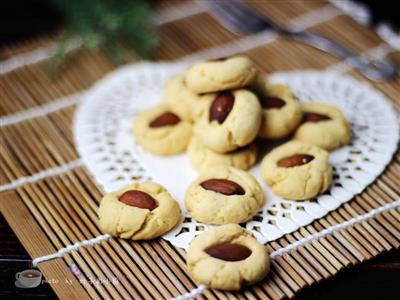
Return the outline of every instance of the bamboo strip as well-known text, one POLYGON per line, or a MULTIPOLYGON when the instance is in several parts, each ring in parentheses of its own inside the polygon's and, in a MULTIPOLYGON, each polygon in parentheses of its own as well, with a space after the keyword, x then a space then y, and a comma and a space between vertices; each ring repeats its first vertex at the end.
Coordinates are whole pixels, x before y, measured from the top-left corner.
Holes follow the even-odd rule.
MULTIPOLYGON (((31 217, 31 213, 21 200, 16 191, 11 191, 3 193, 3 197, 0 201, 0 209, 2 213, 8 216, 9 223, 31 256, 36 256, 45 251, 51 252, 56 249, 50 240, 41 229, 39 225, 34 218, 31 217), (18 230, 23 227, 27 230, 18 230)), ((69 299, 81 299, 88 296, 83 288, 75 277, 69 271, 67 266, 63 260, 58 260, 56 261, 48 262, 40 266, 40 270, 57 294, 62 294, 69 299), (71 283, 71 285, 67 285, 66 282, 71 283), (73 289, 69 288, 73 285, 73 289)), ((96 294, 91 294, 92 299, 97 299, 96 294)), ((81 285, 87 285, 84 281, 81 285)))
MULTIPOLYGON (((286 280, 290 283, 292 290, 297 290, 303 287, 307 284, 303 277, 307 277, 310 284, 312 281, 311 277, 297 264, 297 262, 291 259, 290 256, 282 256, 275 259, 276 268, 283 271, 288 272, 284 275, 291 277, 286 280)), ((266 246, 268 252, 272 252, 276 249, 274 249, 268 243, 266 246)))

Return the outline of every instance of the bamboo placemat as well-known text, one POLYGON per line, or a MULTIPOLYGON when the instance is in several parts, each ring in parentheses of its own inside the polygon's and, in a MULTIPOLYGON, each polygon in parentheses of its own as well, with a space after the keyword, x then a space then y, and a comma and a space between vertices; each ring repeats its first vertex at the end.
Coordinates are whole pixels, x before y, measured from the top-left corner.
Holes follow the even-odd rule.
MULTIPOLYGON (((20 113, 19 118, 1 126, 1 184, 4 190, 1 194, 0 207, 2 213, 32 258, 52 253, 65 246, 101 235, 97 225, 96 211, 103 192, 93 180, 85 167, 79 164, 79 157, 75 149, 72 128, 75 105, 82 97, 78 93, 87 89, 97 80, 115 68, 103 53, 91 54, 82 49, 77 49, 55 81, 49 80, 44 71, 45 61, 12 68, 0 75, 1 119, 20 113), (28 118, 22 113, 42 105, 53 108, 49 112, 36 111, 36 117, 28 118), (45 177, 47 170, 53 168, 60 171, 58 175, 45 177), (24 177, 36 182, 20 185, 15 181, 24 177), (78 162, 77 167, 56 169, 74 161, 78 162), (67 104, 51 107, 63 96, 67 104), (70 101, 75 96, 76 102, 70 101)), ((59 297, 64 299, 103 298, 165 299, 182 294, 197 287, 186 271, 184 251, 161 239, 150 242, 134 242, 112 239, 89 248, 82 248, 61 258, 39 264, 39 268, 59 297), (82 274, 75 276, 70 271, 71 267, 82 274)), ((200 298, 211 299, 277 299, 294 296, 300 289, 334 275, 342 269, 371 258, 382 252, 400 247, 400 209, 396 208, 356 225, 334 233, 277 258, 272 262, 272 271, 266 280, 239 293, 227 293, 207 289, 200 298)), ((160 24, 161 43, 156 52, 156 60, 171 60, 197 54, 205 55, 214 51, 240 49, 252 58, 264 72, 311 68, 346 68, 345 64, 332 56, 302 44, 283 38, 260 40, 235 36, 220 25, 195 2, 165 1, 156 7, 160 24)), ((361 54, 384 44, 376 33, 337 11, 324 1, 251 1, 251 4, 283 24, 296 21, 311 26, 310 30, 329 36, 361 54), (319 12, 329 12, 326 18, 318 19, 319 12)), ((400 198, 400 155, 398 151, 392 162, 378 179, 359 195, 333 212, 309 225, 268 244, 267 249, 271 252, 333 225, 338 224, 400 198)), ((9 62, 33 57, 25 55, 31 51, 41 54, 53 43, 57 34, 52 34, 14 45, 7 45, 0 51, 0 60, 9 62)), ((400 112, 400 79, 387 83, 371 83, 391 100, 396 110, 400 112)), ((349 68, 348 73, 360 80, 367 80, 355 71, 349 68)), ((400 65, 400 52, 388 54, 400 65)))

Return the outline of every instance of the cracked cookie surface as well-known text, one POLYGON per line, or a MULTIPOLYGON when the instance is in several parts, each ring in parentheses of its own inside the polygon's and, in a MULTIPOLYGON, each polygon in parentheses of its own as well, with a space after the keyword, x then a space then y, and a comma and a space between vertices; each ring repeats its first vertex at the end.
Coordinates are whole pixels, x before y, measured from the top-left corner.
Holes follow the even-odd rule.
POLYGON ((262 108, 262 122, 260 128, 259 136, 263 138, 272 139, 276 139, 285 137, 292 133, 297 127, 301 121, 302 117, 300 106, 293 93, 287 86, 279 84, 270 84, 260 79, 258 86, 258 95, 262 108))
POLYGON ((135 240, 146 240, 155 238, 164 234, 174 227, 180 219, 180 209, 178 204, 167 191, 167 190, 157 183, 151 182, 135 182, 115 192, 109 193, 102 198, 98 213, 99 217, 99 225, 102 231, 116 237, 135 240), (131 191, 145 193, 154 201, 154 209, 142 208, 126 204, 120 200, 125 193, 131 191))
POLYGON ((221 164, 235 167, 240 169, 247 170, 256 163, 257 158, 258 148, 256 144, 254 143, 251 144, 242 148, 239 148, 231 152, 225 153, 220 153, 213 151, 209 149, 205 146, 196 138, 192 137, 187 150, 188 156, 192 166, 198 171, 206 170, 212 166, 221 164))
POLYGON ((313 145, 298 141, 290 141, 276 148, 266 155, 263 160, 261 166, 261 174, 266 183, 269 185, 275 194, 281 197, 292 200, 302 200, 309 199, 321 194, 329 188, 332 180, 332 168, 328 163, 328 152, 323 149, 313 145))
POLYGON ((244 87, 254 82, 256 78, 257 72, 253 62, 248 58, 244 56, 234 56, 219 60, 212 60, 195 64, 186 72, 185 79, 188 87, 197 93, 208 93, 244 87))
POLYGON ((261 122, 261 107, 257 98, 250 90, 240 89, 222 93, 233 95, 233 106, 228 114, 222 123, 212 119, 210 116, 213 104, 221 94, 215 94, 208 101, 208 107, 196 123, 194 127, 194 134, 201 142, 205 146, 216 152, 223 153, 228 152, 247 145, 252 142, 258 133, 261 122))
MULTIPOLYGON (((196 282, 218 289, 227 290, 239 290, 242 286, 253 284, 261 280, 268 274, 270 267, 270 260, 265 247, 256 240, 249 231, 235 224, 230 224, 217 227, 201 234, 193 239, 187 253, 187 263, 189 271, 196 282), (224 253, 223 248, 217 246, 228 245, 239 245, 243 250, 243 247, 247 248, 245 255, 238 250, 234 258, 232 253, 224 253), (225 255, 229 260, 222 259, 225 255), (210 251, 212 247, 215 251, 210 251)), ((225 247, 226 250, 233 248, 225 247)))
POLYGON ((171 155, 180 153, 185 151, 190 140, 192 132, 192 125, 189 121, 181 119, 180 117, 172 113, 166 105, 160 105, 141 112, 133 121, 133 133, 136 140, 144 149, 154 154, 161 155, 171 155))
POLYGON ((236 168, 223 165, 219 165, 202 172, 199 177, 188 187, 185 197, 185 206, 195 220, 209 224, 217 224, 240 223, 245 222, 252 218, 260 209, 264 202, 264 195, 260 186, 254 177, 247 172, 236 168), (213 180, 209 186, 205 186, 204 182, 209 182, 213 180))
POLYGON ((301 141, 316 145, 327 150, 332 150, 349 143, 351 139, 351 127, 341 111, 334 106, 323 103, 315 102, 308 102, 300 105, 304 115, 303 122, 298 128, 295 133, 294 138, 301 141))

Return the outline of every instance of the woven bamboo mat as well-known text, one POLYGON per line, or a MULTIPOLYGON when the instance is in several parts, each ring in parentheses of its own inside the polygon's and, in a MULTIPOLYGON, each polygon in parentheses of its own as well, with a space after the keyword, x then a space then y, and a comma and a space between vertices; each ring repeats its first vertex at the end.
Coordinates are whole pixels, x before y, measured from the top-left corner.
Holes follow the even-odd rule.
MULTIPOLYGON (((72 125, 76 105, 67 105, 48 114, 16 122, 1 127, 1 186, 11 184, 1 193, 0 210, 32 258, 52 253, 61 248, 79 241, 93 238, 101 234, 98 228, 96 211, 103 192, 83 166, 68 169, 60 174, 17 186, 12 185, 18 178, 33 176, 38 173, 80 159, 74 147, 72 125)), ((182 294, 196 287, 186 270, 184 252, 161 239, 150 242, 135 242, 113 239, 88 248, 82 248, 61 258, 39 264, 39 268, 60 298, 69 299, 103 298, 164 299, 182 294), (72 265, 80 269, 81 275, 75 277, 70 271, 72 265)), ((239 293, 226 293, 207 289, 200 298, 209 299, 278 299, 294 296, 300 289, 334 275, 342 269, 369 259, 384 251, 400 247, 400 210, 397 208, 313 242, 275 259, 272 264, 272 271, 266 280, 239 293)), ((222 47, 227 50, 239 47, 259 65, 261 70, 268 72, 310 68, 347 67, 344 63, 333 57, 305 45, 281 38, 259 43, 253 48, 218 24, 209 14, 192 2, 164 1, 156 8, 160 19, 169 10, 169 19, 160 23, 161 43, 156 52, 156 60, 171 60, 222 47), (185 4, 181 10, 175 8, 185 4)), ((92 54, 80 49, 70 56, 69 61, 55 81, 49 80, 44 72, 45 61, 20 67, 14 67, 0 76, 1 117, 9 116, 74 95, 87 89, 97 80, 115 68, 102 53, 92 54)), ((380 177, 362 193, 327 216, 312 223, 267 245, 267 250, 271 252, 312 234, 399 199, 400 191, 400 155, 398 151, 391 163, 380 177)), ((329 36, 361 54, 384 43, 373 31, 362 26, 349 17, 339 14, 311 23, 310 30, 329 36)), ((326 9, 332 13, 334 9, 325 1, 254 1, 250 3, 282 24, 303 20, 326 9)), ((26 53, 51 46, 57 34, 37 38, 15 45, 7 45, 0 51, 0 61, 26 58, 26 53)), ((400 112, 400 79, 387 83, 372 83, 391 100, 396 110, 400 112)), ((348 73, 360 80, 367 80, 355 71, 348 68, 348 73)), ((400 52, 388 54, 400 65, 400 52)))

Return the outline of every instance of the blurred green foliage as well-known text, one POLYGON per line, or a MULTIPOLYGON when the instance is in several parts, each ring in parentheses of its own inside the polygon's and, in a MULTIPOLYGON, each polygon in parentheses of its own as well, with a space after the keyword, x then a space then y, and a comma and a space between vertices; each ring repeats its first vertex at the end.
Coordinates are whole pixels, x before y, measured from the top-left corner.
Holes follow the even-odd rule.
POLYGON ((158 43, 158 36, 152 24, 151 11, 145 0, 48 0, 64 15, 65 33, 60 42, 58 49, 51 62, 50 69, 54 71, 59 64, 64 60, 67 48, 74 41, 80 41, 83 47, 93 51, 100 49, 105 50, 113 62, 117 64, 125 62, 129 56, 129 52, 133 50, 140 56, 144 58, 150 58, 152 51, 158 43))

